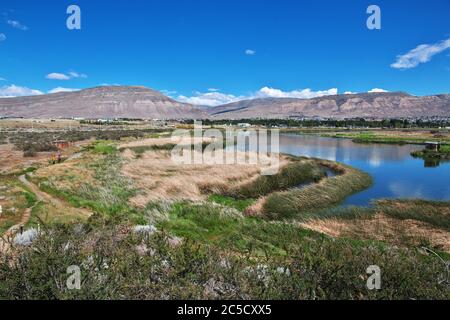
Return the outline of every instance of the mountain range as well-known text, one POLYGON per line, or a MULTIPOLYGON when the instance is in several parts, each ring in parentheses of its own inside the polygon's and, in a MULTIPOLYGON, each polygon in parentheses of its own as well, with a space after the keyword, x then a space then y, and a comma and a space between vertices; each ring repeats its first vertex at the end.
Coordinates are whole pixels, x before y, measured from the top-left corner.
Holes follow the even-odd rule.
POLYGON ((215 107, 197 106, 179 102, 149 88, 132 86, 103 86, 72 92, 65 92, 36 96, 9 98, 0 98, 0 117, 45 118, 131 118, 154 119, 239 119, 262 118, 310 118, 314 117, 342 119, 359 117, 384 119, 389 118, 399 118, 450 117, 450 94, 426 96, 414 96, 403 92, 350 94, 327 96, 310 99, 284 98, 270 98, 245 100, 215 107))
POLYGON ((72 92, 65 92, 43 95, 0 99, 0 117, 47 118, 131 118, 154 119, 196 119, 207 118, 208 114, 201 108, 188 104, 178 102, 157 91, 145 87, 129 86, 103 86, 72 92))

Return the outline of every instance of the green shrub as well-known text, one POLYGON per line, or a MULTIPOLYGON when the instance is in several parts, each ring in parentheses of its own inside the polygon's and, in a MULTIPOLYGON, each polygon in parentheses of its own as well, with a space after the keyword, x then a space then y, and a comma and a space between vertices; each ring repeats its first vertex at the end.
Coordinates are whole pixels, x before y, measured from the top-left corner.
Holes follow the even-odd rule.
POLYGON ((316 238, 311 235, 300 242, 301 246, 287 246, 287 255, 254 258, 252 248, 243 254, 186 239, 177 245, 171 244, 170 236, 161 231, 149 237, 124 231, 127 227, 113 224, 93 226, 86 224, 71 226, 55 226, 46 229, 31 246, 10 253, 17 255, 12 264, 10 254, 0 256, 0 299, 134 299, 138 300, 149 299, 338 299, 449 299, 446 266, 437 257, 416 251, 378 246, 370 243, 355 243, 344 240, 332 241, 326 238, 316 238), (382 271, 381 290, 368 290, 366 286, 368 275, 365 270, 371 265, 378 265, 382 271), (80 290, 69 290, 66 285, 69 275, 66 269, 70 266, 79 266, 82 279, 80 290))

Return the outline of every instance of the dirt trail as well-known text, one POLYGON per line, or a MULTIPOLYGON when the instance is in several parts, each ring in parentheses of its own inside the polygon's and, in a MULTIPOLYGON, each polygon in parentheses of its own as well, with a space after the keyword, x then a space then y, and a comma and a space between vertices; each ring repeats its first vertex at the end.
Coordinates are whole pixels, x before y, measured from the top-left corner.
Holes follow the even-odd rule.
MULTIPOLYGON (((40 190, 38 186, 28 180, 27 180, 25 175, 23 175, 19 177, 19 180, 31 190, 36 196, 39 202, 40 201, 41 201, 49 203, 56 208, 62 210, 66 210, 68 206, 69 207, 72 207, 64 201, 54 197, 40 190)), ((76 208, 76 210, 84 215, 88 216, 92 216, 92 212, 86 209, 82 208, 76 208)))
MULTIPOLYGON (((35 205, 25 210, 21 218, 20 222, 8 229, 0 238, 0 254, 8 251, 10 247, 10 242, 18 231, 20 230, 21 226, 25 226, 29 221, 31 217, 31 213, 33 209, 37 204, 41 202, 45 202, 50 204, 59 210, 66 210, 71 206, 61 200, 54 197, 40 190, 38 186, 27 180, 26 175, 22 175, 19 177, 19 181, 29 188, 32 192, 36 195, 37 201, 35 205)), ((73 208, 82 214, 87 216, 91 216, 93 214, 89 210, 81 208, 73 208)))

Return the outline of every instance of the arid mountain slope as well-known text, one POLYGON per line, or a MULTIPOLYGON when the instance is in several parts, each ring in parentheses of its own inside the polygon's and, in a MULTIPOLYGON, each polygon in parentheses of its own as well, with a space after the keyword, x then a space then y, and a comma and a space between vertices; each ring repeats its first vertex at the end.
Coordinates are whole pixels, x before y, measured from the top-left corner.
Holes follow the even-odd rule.
POLYGON ((450 117, 450 95, 446 94, 442 95, 418 97, 396 92, 398 93, 372 93, 328 96, 319 98, 310 99, 274 98, 247 100, 211 108, 208 111, 213 118, 222 119, 240 119, 261 117, 262 118, 314 117, 335 118, 352 118, 359 117, 382 118, 415 117, 429 117, 433 116, 450 117))
POLYGON ((246 100, 220 106, 209 108, 178 102, 154 90, 143 87, 117 86, 104 86, 73 92, 58 93, 38 96, 11 98, 0 98, 0 117, 49 118, 132 118, 155 119, 203 119, 207 118, 222 119, 314 117, 343 119, 360 117, 375 118, 397 118, 402 117, 419 118, 436 116, 441 117, 450 117, 450 94, 418 97, 402 93, 372 93, 329 96, 311 99, 273 98, 246 100))
POLYGON ((0 99, 0 117, 48 118, 69 118, 73 117, 92 118, 133 118, 156 119, 198 119, 207 117, 206 112, 192 105, 181 103, 169 98, 158 92, 144 87, 114 86, 104 86, 73 92, 66 92, 37 96, 0 99))

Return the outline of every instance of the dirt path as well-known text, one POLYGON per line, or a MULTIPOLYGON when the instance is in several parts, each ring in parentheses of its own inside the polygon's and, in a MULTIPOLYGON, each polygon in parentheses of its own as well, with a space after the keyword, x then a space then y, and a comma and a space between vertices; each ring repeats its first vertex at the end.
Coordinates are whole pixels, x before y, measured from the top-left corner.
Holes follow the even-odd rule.
MULTIPOLYGON (((61 210, 65 210, 68 208, 66 207, 71 207, 69 204, 64 201, 54 197, 40 190, 38 186, 28 180, 27 180, 25 175, 19 176, 19 180, 33 192, 36 196, 39 202, 40 201, 45 202, 50 204, 56 208, 61 210)), ((76 208, 76 210, 80 212, 82 214, 87 216, 91 216, 92 212, 86 209, 82 208, 76 208)))
MULTIPOLYGON (((63 201, 52 196, 40 190, 38 186, 31 182, 27 180, 26 175, 21 175, 18 180, 31 190, 31 192, 35 194, 37 199, 36 204, 29 208, 27 208, 21 218, 20 222, 8 229, 0 238, 0 254, 8 251, 10 247, 10 242, 19 231, 21 227, 26 225, 29 221, 31 217, 32 210, 38 203, 43 202, 50 204, 59 210, 67 210, 67 208, 71 206, 63 201)), ((73 208, 83 215, 90 216, 93 214, 89 210, 81 208, 73 208)))
MULTIPOLYGON (((15 235, 15 234, 19 232, 21 227, 26 225, 29 221, 31 217, 31 213, 33 208, 35 207, 38 202, 34 205, 35 206, 25 209, 25 210, 19 222, 8 229, 0 238, 0 253, 3 253, 8 251, 10 247, 10 241, 12 241, 15 235)), ((24 181, 29 182, 26 180, 25 176, 21 176, 20 175, 19 180, 24 183, 24 181)), ((39 201, 43 200, 38 197, 39 201)), ((28 182, 25 185, 29 186, 28 182)))

